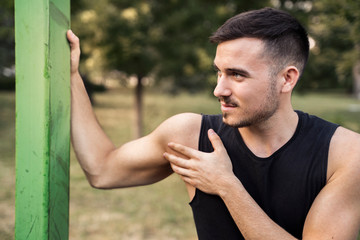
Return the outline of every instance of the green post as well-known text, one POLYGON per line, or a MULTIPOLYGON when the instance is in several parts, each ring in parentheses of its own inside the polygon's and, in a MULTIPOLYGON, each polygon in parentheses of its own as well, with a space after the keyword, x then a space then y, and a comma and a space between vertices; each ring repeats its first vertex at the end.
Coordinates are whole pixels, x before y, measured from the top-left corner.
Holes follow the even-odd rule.
POLYGON ((21 240, 28 239, 38 240, 51 239, 68 239, 69 197, 69 165, 70 131, 70 52, 66 37, 66 31, 70 26, 70 0, 15 0, 16 73, 16 208, 15 239, 21 240))

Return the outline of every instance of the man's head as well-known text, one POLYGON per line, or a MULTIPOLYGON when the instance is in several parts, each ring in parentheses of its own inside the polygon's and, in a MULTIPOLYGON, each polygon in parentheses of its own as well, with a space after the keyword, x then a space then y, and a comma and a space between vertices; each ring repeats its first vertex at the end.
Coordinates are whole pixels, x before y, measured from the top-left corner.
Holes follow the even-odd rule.
POLYGON ((210 41, 218 44, 214 64, 218 77, 214 95, 220 100, 224 123, 235 127, 245 127, 263 123, 279 113, 291 112, 291 92, 304 68, 308 57, 309 45, 306 31, 297 21, 287 13, 269 8, 265 8, 240 14, 230 19, 211 36, 210 41))
POLYGON ((264 43, 264 49, 263 53, 265 58, 273 65, 270 70, 272 75, 275 75, 287 66, 291 65, 296 66, 300 73, 302 73, 307 61, 309 53, 309 43, 306 31, 297 20, 287 13, 282 11, 270 8, 263 8, 263 9, 246 12, 237 15, 231 18, 222 25, 210 38, 210 42, 219 44, 223 42, 240 38, 256 38, 262 40, 264 43))

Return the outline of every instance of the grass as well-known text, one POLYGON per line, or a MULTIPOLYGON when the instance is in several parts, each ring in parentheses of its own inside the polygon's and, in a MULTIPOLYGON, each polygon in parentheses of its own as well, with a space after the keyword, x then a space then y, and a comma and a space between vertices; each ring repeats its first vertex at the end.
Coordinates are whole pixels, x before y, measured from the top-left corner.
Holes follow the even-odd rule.
MULTIPOLYGON (((196 234, 184 184, 174 175, 159 183, 150 186, 108 191, 91 189, 88 184, 72 152, 71 156, 70 239, 104 240, 117 239, 176 239, 187 240, 196 239, 196 234)), ((14 107, 14 92, 0 92, 0 183, 2 187, 0 194, 0 239, 13 239, 14 217, 15 174, 14 165, 14 120, 15 116, 14 107)), ((219 113, 218 101, 206 94, 193 95, 181 94, 174 97, 154 92, 148 92, 145 97, 145 133, 149 132, 165 119, 175 114, 183 112, 194 112, 210 114, 219 113)), ((96 106, 95 111, 105 131, 118 146, 132 138, 132 127, 133 119, 132 102, 133 98, 131 92, 118 90, 95 95, 96 106)), ((305 95, 294 95, 293 100, 294 107, 319 116, 342 125, 360 133, 360 112, 353 111, 359 108, 360 102, 343 95, 313 93, 305 95)))
MULTIPOLYGON (((83 178, 83 173, 76 162, 72 161, 71 168, 72 176, 77 176, 77 182, 71 181, 71 204, 70 237, 76 239, 196 239, 196 233, 193 222, 191 210, 188 204, 189 200, 184 185, 178 177, 174 175, 159 183, 150 186, 108 191, 91 190, 83 178), (82 198, 86 194, 87 206, 83 205, 82 198)), ((120 144, 125 142, 132 138, 132 133, 134 114, 132 110, 132 93, 115 91, 104 94, 99 94, 95 96, 96 105, 95 110, 105 131, 115 143, 120 144)), ((183 112, 196 112, 213 113, 218 111, 217 103, 215 99, 210 100, 204 95, 179 95, 175 97, 165 96, 158 93, 153 93, 145 96, 144 120, 144 131, 148 133, 158 126, 165 119, 175 114, 183 112)))
POLYGON ((301 95, 295 94, 293 97, 293 104, 295 109, 300 109, 323 118, 329 121, 339 124, 356 132, 360 132, 360 101, 354 99, 348 96, 342 94, 334 93, 308 93, 310 94, 301 95))
POLYGON ((0 195, 0 239, 13 239, 14 216, 15 206, 14 200, 15 192, 15 170, 14 166, 15 144, 15 125, 14 121, 15 117, 15 97, 13 92, 0 92, 0 184, 1 188, 0 195))

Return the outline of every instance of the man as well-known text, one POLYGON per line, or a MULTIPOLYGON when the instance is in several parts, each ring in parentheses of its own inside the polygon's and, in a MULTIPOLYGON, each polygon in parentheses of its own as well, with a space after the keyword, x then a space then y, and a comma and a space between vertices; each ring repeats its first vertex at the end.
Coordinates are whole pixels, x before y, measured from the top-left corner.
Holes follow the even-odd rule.
POLYGON ((291 94, 304 68, 308 55, 309 47, 306 31, 294 18, 282 11, 266 8, 240 14, 230 19, 214 33, 210 40, 218 44, 214 64, 219 79, 213 94, 220 100, 222 116, 205 116, 189 113, 180 114, 167 119, 149 135, 116 148, 100 127, 93 112, 78 70, 80 50, 78 38, 69 30, 68 37, 71 47, 72 132, 72 143, 78 159, 91 185, 97 188, 118 188, 150 184, 165 178, 174 172, 180 175, 186 184, 190 198, 199 239, 357 239, 360 223, 360 138, 359 134, 299 111, 294 111, 291 104, 291 94))

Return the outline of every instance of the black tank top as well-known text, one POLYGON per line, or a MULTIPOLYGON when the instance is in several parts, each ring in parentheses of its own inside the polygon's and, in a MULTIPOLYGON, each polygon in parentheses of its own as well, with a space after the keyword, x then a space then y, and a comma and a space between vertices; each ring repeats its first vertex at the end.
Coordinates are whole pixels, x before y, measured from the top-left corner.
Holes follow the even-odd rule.
MULTIPOLYGON (((319 118, 296 110, 299 117, 298 126, 292 138, 283 146, 269 157, 265 158, 260 158, 254 155, 245 144, 238 130, 223 124, 221 115, 203 115, 199 141, 199 150, 206 152, 212 152, 213 148, 207 136, 207 130, 211 128, 220 136, 231 159, 234 173, 240 180, 248 192, 271 219, 295 237, 301 238, 304 222, 308 212, 316 196, 324 186, 326 182, 328 153, 330 141, 338 125, 326 121, 319 118)), ((210 239, 221 240, 244 239, 221 198, 217 196, 208 194, 196 189, 195 198, 189 203, 192 208, 199 240, 206 240, 210 239)))

